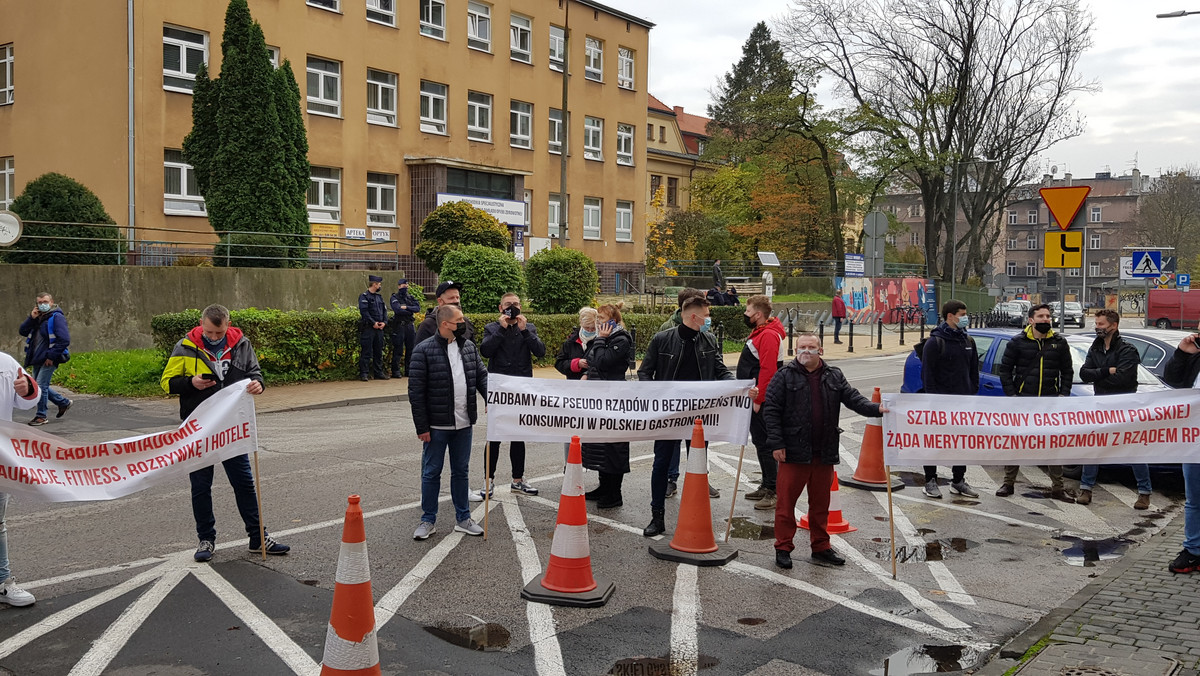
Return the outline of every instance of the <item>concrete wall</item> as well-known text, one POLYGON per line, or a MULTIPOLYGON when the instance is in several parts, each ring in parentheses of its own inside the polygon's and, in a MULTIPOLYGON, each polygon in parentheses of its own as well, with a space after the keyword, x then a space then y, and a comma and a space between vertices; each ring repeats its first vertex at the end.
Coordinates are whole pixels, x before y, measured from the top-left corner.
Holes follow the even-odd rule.
MULTIPOLYGON (((367 286, 367 271, 295 270, 168 267, 21 265, 0 265, 0 298, 5 299, 0 311, 0 349, 23 361, 24 341, 16 330, 33 307, 37 292, 51 292, 69 320, 73 352, 152 347, 150 321, 153 315, 220 303, 234 310, 252 307, 296 310, 332 309, 334 305, 356 306, 358 296, 367 286)), ((386 297, 395 290, 397 272, 385 278, 382 292, 386 297)))

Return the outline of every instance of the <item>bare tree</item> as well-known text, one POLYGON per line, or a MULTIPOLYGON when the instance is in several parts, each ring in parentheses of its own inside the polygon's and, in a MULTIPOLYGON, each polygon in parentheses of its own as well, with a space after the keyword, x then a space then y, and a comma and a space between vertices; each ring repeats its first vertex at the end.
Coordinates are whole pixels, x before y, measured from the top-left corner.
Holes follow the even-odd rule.
POLYGON ((1200 253, 1200 185, 1197 171, 1193 166, 1186 169, 1169 170, 1151 184, 1139 202, 1136 224, 1136 235, 1138 243, 1150 246, 1174 247, 1178 272, 1194 272, 1200 268, 1198 257, 1200 253))

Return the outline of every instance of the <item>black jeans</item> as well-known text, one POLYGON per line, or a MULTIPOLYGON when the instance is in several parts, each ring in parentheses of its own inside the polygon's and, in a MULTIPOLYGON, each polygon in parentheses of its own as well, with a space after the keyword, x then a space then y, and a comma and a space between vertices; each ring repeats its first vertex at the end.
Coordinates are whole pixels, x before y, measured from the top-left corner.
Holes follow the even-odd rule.
MULTIPOLYGON (((259 540, 259 514, 253 476, 248 456, 244 454, 223 461, 222 465, 233 489, 237 506, 252 544, 259 540)), ((209 466, 190 472, 192 506, 199 540, 216 541, 215 519, 212 504, 211 490, 214 474, 214 466, 209 466)))
POLYGON ((403 374, 408 376, 411 356, 415 343, 415 330, 412 322, 398 322, 394 325, 391 340, 393 350, 391 364, 392 373, 400 373, 400 367, 403 363, 403 374))
POLYGON ((761 469, 762 482, 761 487, 772 491, 776 490, 777 476, 777 462, 773 456, 773 449, 767 448, 767 431, 761 411, 752 412, 750 424, 750 435, 761 469))
MULTIPOLYGON (((525 442, 521 441, 512 441, 510 444, 510 460, 512 467, 512 475, 513 479, 523 478, 524 474, 526 450, 525 442)), ((488 446, 490 461, 490 479, 494 479, 496 471, 496 467, 499 457, 501 442, 497 441, 489 441, 488 446)))
POLYGON ((359 371, 360 375, 367 375, 372 372, 378 374, 384 371, 383 357, 384 335, 382 330, 372 328, 368 325, 364 328, 360 328, 360 348, 359 371))

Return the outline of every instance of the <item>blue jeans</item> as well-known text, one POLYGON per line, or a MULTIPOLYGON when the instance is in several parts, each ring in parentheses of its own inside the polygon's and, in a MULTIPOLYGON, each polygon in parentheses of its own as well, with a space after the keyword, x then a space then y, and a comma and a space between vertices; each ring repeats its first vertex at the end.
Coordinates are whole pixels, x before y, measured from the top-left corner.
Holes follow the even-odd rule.
POLYGON ((50 386, 52 376, 59 365, 46 366, 44 364, 33 366, 34 377, 41 391, 41 395, 36 410, 36 417, 46 418, 48 410, 48 401, 59 407, 68 405, 70 401, 65 397, 53 391, 50 386))
MULTIPOLYGON (((237 506, 252 544, 258 544, 259 536, 259 514, 253 476, 248 456, 244 454, 223 461, 223 466, 234 492, 237 506)), ((198 540, 216 541, 215 516, 213 511, 211 491, 214 474, 214 466, 209 466, 190 473, 193 513, 196 523, 198 540)))
POLYGON ((651 481, 651 510, 661 510, 665 508, 665 500, 667 484, 672 466, 677 480, 678 474, 678 464, 680 457, 680 440, 655 440, 654 445, 654 457, 651 481))
MULTIPOLYGON (((1137 484, 1137 490, 1140 495, 1148 495, 1152 493, 1151 479, 1148 464, 1133 464, 1131 465, 1137 484)), ((1092 490, 1096 483, 1100 467, 1099 465, 1084 465, 1082 471, 1080 481, 1080 488, 1083 490, 1092 490)))
POLYGON ((1184 511, 1185 521, 1184 527, 1185 535, 1183 547, 1193 554, 1200 556, 1200 463, 1184 463, 1182 467, 1185 483, 1185 490, 1186 498, 1184 511))
POLYGON ((472 426, 456 430, 430 429, 430 441, 423 444, 421 492, 422 521, 435 523, 437 514, 441 475, 448 449, 451 469, 450 486, 451 500, 455 510, 456 521, 460 522, 470 518, 468 498, 468 478, 470 451, 472 440, 472 426))
POLYGON ((0 492, 0 582, 6 580, 11 574, 9 563, 7 547, 7 532, 5 516, 7 506, 11 496, 6 493, 0 492))

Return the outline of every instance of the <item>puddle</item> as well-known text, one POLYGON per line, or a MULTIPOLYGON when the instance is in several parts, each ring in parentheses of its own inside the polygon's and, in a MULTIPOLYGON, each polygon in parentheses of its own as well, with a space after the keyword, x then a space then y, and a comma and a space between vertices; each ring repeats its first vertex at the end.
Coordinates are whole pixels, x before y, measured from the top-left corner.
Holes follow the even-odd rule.
POLYGON ((1144 528, 1132 528, 1124 533, 1125 536, 1128 536, 1144 534, 1146 532, 1144 528))
POLYGON ((506 648, 509 644, 511 636, 509 631, 502 625, 495 623, 480 623, 470 627, 458 627, 441 625, 423 627, 427 632, 441 639, 458 646, 481 651, 497 651, 506 648))
POLYGON ((1003 539, 997 538, 989 538, 984 541, 990 544, 1010 545, 1016 544, 1014 542, 1003 539))
MULTIPOLYGON (((942 561, 952 557, 956 553, 962 553, 980 546, 980 543, 962 538, 949 538, 931 541, 921 545, 897 547, 896 552, 897 563, 911 562, 942 561)), ((890 560, 891 555, 889 547, 876 552, 876 558, 890 560)), ((889 538, 872 538, 873 543, 888 544, 889 538)))
MULTIPOLYGON (((669 676, 679 672, 679 664, 675 665, 677 669, 673 671, 668 657, 638 657, 619 660, 606 674, 613 676, 669 676)), ((698 669, 707 669, 719 665, 719 660, 713 656, 700 655, 697 664, 698 669)))
POLYGON ((313 579, 307 579, 305 580, 301 580, 302 584, 310 586, 319 586, 319 580, 313 579))
POLYGON ((889 520, 888 517, 882 516, 876 516, 875 515, 874 520, 882 522, 886 522, 889 520))
POLYGON ((766 622, 766 618, 745 617, 737 619, 738 624, 753 626, 762 624, 766 622))
POLYGON ((1027 513, 1028 515, 1037 516, 1044 516, 1044 514, 1040 512, 1034 511, 1028 511, 1027 513))
POLYGON ((914 674, 939 673, 957 671, 974 667, 981 655, 976 649, 961 645, 922 645, 901 650, 886 658, 882 667, 869 671, 872 676, 904 676, 914 674))
POLYGON ((1131 541, 1120 538, 1110 538, 1099 540, 1086 540, 1071 536, 1064 535, 1053 538, 1060 541, 1071 543, 1071 546, 1061 551, 1070 565, 1088 567, 1094 567, 1096 562, 1115 559, 1124 554, 1131 541))
POLYGON ((1166 518, 1166 514, 1156 513, 1146 515, 1146 518, 1150 520, 1160 520, 1166 518))
POLYGON ((1024 492, 1020 494, 1024 497, 1034 499, 1043 499, 1048 497, 1046 492, 1039 491, 1035 492, 1024 492))
POLYGON ((774 526, 761 524, 752 521, 745 517, 735 517, 732 521, 732 526, 730 530, 731 537, 752 540, 773 540, 775 537, 774 526))

